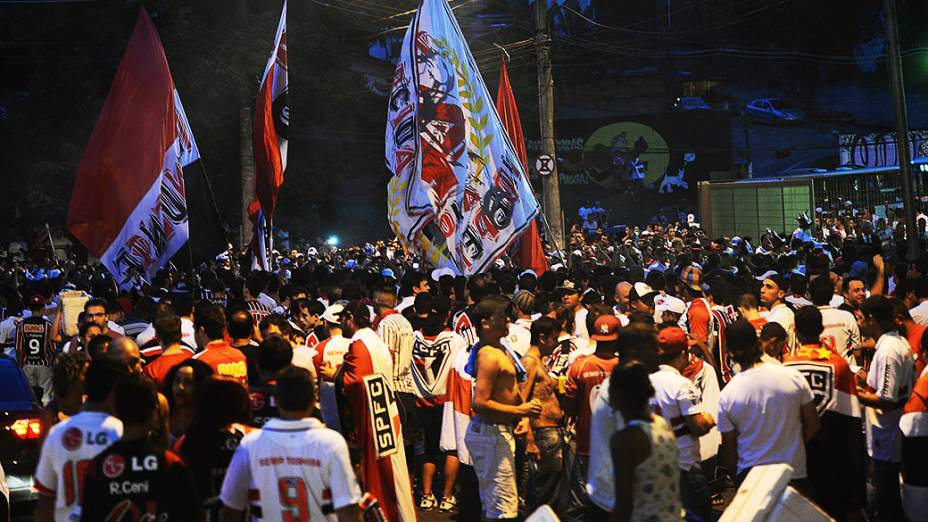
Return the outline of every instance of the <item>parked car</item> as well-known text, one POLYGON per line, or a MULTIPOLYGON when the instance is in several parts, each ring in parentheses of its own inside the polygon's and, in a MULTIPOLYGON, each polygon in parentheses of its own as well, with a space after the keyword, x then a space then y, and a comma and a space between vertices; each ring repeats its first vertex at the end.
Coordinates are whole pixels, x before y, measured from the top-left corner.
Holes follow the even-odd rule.
POLYGON ((684 96, 677 98, 674 104, 674 110, 679 112, 696 111, 707 111, 713 108, 706 102, 704 98, 697 96, 684 96))
POLYGON ((36 500, 37 496, 33 489, 34 475, 40 450, 39 441, 41 431, 39 403, 24 374, 15 361, 8 357, 0 355, 0 459, 3 463, 9 494, 10 505, 36 500))
POLYGON ((746 115, 755 120, 779 124, 798 124, 805 120, 806 116, 805 112, 798 107, 793 101, 782 99, 756 99, 745 105, 745 111, 746 115))

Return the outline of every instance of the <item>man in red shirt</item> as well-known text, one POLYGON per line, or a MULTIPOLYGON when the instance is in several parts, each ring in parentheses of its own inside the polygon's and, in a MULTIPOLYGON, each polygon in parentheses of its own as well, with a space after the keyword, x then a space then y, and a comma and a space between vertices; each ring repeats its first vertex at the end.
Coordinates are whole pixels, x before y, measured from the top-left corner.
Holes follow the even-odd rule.
POLYGON ((596 396, 603 380, 608 377, 618 362, 617 347, 621 324, 618 318, 610 313, 599 317, 594 321, 590 339, 596 342, 596 350, 593 354, 579 358, 568 369, 563 406, 566 413, 577 418, 576 427, 576 455, 570 481, 570 495, 564 519, 575 520, 587 520, 587 508, 591 505, 586 492, 587 473, 590 453, 591 398, 596 396))
POLYGON ((144 373, 157 383, 160 389, 168 372, 173 366, 193 356, 193 351, 181 344, 182 333, 180 316, 172 314, 162 314, 157 317, 154 323, 156 335, 161 342, 162 354, 145 366, 144 373))
POLYGON ((234 379, 247 388, 248 382, 247 361, 245 356, 242 352, 231 346, 224 340, 226 323, 224 309, 215 305, 210 305, 196 311, 194 323, 196 341, 201 351, 193 357, 211 366, 216 374, 234 379))

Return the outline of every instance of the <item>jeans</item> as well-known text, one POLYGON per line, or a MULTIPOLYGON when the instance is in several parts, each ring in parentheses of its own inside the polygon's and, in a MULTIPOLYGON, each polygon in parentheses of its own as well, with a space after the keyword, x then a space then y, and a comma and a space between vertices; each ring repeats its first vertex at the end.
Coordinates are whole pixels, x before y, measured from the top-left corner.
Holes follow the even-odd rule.
POLYGON ((589 508, 592 504, 587 495, 586 488, 587 478, 589 463, 589 456, 579 455, 574 456, 573 464, 569 478, 569 491, 566 508, 564 513, 563 520, 568 520, 572 522, 581 522, 589 520, 589 508))
POLYGON ((481 501, 486 518, 498 519, 505 518, 516 518, 518 514, 518 498, 515 463, 515 441, 511 427, 495 424, 486 424, 476 417, 470 423, 464 439, 473 461, 473 467, 478 479, 481 501))
POLYGON ((529 459, 528 466, 529 474, 528 485, 526 493, 526 503, 527 513, 532 513, 543 504, 549 504, 553 509, 557 509, 557 494, 563 471, 563 458, 564 436, 561 428, 556 427, 534 429, 535 440, 540 452, 540 460, 529 459))
POLYGON ((900 464, 876 459, 872 459, 874 474, 874 482, 876 490, 876 503, 878 519, 882 521, 905 521, 902 504, 899 482, 900 464))
POLYGON ((712 513, 710 493, 701 466, 698 464, 693 466, 690 470, 681 470, 680 475, 680 488, 682 505, 687 512, 697 515, 705 521, 710 522, 712 513))

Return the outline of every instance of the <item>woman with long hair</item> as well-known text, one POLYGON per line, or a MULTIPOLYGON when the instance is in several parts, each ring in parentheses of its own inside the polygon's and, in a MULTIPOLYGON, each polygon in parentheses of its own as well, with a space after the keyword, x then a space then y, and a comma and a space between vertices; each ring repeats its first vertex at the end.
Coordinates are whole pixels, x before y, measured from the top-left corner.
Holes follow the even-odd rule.
POLYGON ((168 400, 170 410, 169 419, 168 445, 173 446, 177 439, 187 432, 197 414, 198 408, 197 398, 199 390, 213 374, 212 368, 207 364, 195 359, 188 359, 170 368, 163 381, 162 392, 168 400))
POLYGON ((197 413, 185 434, 175 443, 175 449, 183 458, 193 473, 199 496, 203 500, 208 522, 218 520, 221 506, 219 496, 223 480, 232 457, 241 440, 251 429, 245 425, 250 419, 251 412, 248 392, 239 382, 219 376, 214 376, 206 380, 197 393, 197 413))
POLYGON ((643 364, 635 360, 614 369, 609 381, 609 396, 612 407, 621 413, 627 426, 613 435, 610 443, 615 476, 616 500, 612 516, 613 521, 645 520, 662 522, 682 520, 683 516, 679 486, 679 452, 673 431, 662 417, 651 412, 648 402, 654 393, 647 370, 643 364))

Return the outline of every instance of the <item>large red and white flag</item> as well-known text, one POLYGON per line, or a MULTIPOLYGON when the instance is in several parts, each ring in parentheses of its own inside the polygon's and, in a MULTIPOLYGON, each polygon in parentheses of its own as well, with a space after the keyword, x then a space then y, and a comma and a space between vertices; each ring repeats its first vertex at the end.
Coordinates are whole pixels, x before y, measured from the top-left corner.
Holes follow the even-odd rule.
MULTIPOLYGON (((501 65, 500 78, 496 103, 497 111, 523 168, 523 173, 527 175, 528 171, 528 163, 522 128, 517 105, 509 79, 505 61, 501 65)), ((513 262, 521 268, 531 269, 538 275, 542 274, 548 267, 543 248, 541 243, 537 220, 533 219, 525 233, 513 244, 511 255, 513 262)))
POLYGON ((90 139, 79 164, 68 213, 68 229, 93 255, 98 256, 122 288, 152 277, 188 241, 188 217, 183 167, 200 158, 174 85, 159 37, 145 10, 141 8, 134 30, 90 139))
POLYGON ((399 61, 396 66, 388 105, 385 144, 386 164, 393 174, 387 189, 388 221, 405 248, 417 252, 433 266, 450 268, 457 274, 469 275, 485 272, 530 225, 538 212, 538 206, 525 173, 447 0, 422 0, 405 37, 399 61))
POLYGON ((256 101, 256 108, 253 126, 253 150, 255 166, 255 193, 268 223, 272 223, 279 191, 284 179, 287 161, 289 117, 287 39, 286 20, 287 6, 285 1, 277 30, 273 47, 265 67, 256 101))

